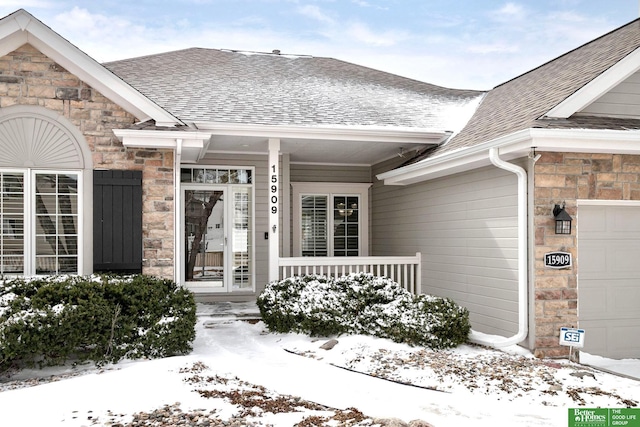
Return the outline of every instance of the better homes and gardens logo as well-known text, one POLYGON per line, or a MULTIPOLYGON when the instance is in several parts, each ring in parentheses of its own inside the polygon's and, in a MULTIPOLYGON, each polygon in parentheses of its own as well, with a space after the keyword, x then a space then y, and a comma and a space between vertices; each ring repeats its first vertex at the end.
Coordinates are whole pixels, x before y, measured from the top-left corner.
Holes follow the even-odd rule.
POLYGON ((569 427, 608 427, 608 409, 596 408, 598 409, 586 409, 581 408, 577 409, 569 409, 569 427))
POLYGON ((609 427, 613 426, 640 427, 640 408, 622 408, 618 409, 598 408, 573 408, 569 410, 568 427, 609 427))

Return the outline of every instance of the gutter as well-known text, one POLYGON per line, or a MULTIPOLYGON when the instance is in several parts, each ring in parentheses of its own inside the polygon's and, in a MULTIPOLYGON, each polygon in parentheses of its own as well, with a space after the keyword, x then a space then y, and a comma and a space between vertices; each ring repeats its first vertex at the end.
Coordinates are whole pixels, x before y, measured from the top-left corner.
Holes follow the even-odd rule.
POLYGON ((426 128, 416 128, 410 129, 388 126, 330 126, 271 125, 218 122, 194 122, 193 124, 198 131, 206 132, 212 135, 237 136, 245 136, 263 138, 294 139, 319 139, 336 141, 355 141, 418 144, 430 144, 439 145, 445 142, 451 135, 450 131, 426 128))
POLYGON ((384 185, 406 185, 470 170, 492 164, 487 157, 487 151, 495 147, 500 149, 503 158, 513 159, 527 155, 532 147, 536 147, 537 151, 621 154, 629 154, 640 155, 640 146, 637 142, 640 138, 640 130, 549 129, 531 128, 519 131, 470 147, 466 147, 451 151, 423 161, 376 175, 377 180, 384 181, 384 185))
POLYGON ((481 334, 472 330, 469 339, 472 342, 497 348, 500 348, 517 344, 526 339, 528 332, 528 303, 527 299, 528 279, 528 256, 527 252, 528 244, 527 219, 527 172, 521 167, 505 161, 499 157, 499 147, 492 147, 489 151, 489 157, 494 166, 516 174, 518 178, 518 310, 519 314, 518 319, 518 332, 511 337, 506 338, 481 334))

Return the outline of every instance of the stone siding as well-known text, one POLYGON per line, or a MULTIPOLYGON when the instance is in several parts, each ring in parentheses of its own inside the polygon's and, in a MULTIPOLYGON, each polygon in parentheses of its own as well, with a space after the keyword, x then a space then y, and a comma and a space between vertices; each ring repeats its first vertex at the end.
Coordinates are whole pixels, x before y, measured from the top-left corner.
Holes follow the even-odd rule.
POLYGON ((640 156, 626 155, 570 153, 541 153, 542 156, 535 165, 534 225, 535 231, 535 354, 541 357, 568 357, 568 348, 558 345, 560 327, 576 327, 578 322, 578 288, 577 277, 579 258, 577 251, 577 230, 579 226, 579 217, 577 207, 577 199, 620 200, 640 200, 640 156), (561 204, 566 202, 566 210, 573 219, 571 235, 556 235, 552 211, 555 204, 561 204), (574 265, 568 269, 557 270, 545 268, 543 258, 545 253, 559 250, 572 253, 574 265))
POLYGON ((97 169, 143 170, 143 273, 173 279, 173 152, 169 150, 141 150, 124 148, 111 130, 127 128, 139 120, 127 112, 30 45, 26 44, 0 59, 0 108, 16 105, 32 105, 44 107, 57 112, 65 117, 77 127, 83 135, 92 153, 93 167, 97 169))

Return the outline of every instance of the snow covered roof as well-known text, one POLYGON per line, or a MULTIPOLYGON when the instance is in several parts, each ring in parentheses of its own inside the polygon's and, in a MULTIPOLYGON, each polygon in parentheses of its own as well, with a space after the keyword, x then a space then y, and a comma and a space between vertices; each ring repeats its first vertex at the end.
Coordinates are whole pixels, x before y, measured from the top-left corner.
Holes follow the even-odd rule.
POLYGON ((473 112, 484 92, 444 88, 331 58, 278 54, 249 54, 236 51, 196 48, 182 50, 107 63, 107 68, 159 105, 186 123, 199 122, 217 122, 270 125, 383 127, 436 129, 444 131, 459 131, 473 112))

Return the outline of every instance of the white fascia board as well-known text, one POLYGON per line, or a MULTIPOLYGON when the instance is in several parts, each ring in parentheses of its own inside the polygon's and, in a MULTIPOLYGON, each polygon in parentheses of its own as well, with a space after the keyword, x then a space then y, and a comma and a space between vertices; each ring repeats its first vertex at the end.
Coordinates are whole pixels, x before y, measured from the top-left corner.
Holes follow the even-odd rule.
POLYGON ((116 136, 126 147, 151 148, 176 148, 178 139, 182 141, 182 146, 188 148, 202 148, 209 145, 208 144, 212 134, 205 132, 173 131, 145 130, 125 129, 114 129, 113 131, 116 136))
POLYGON ((22 31, 17 31, 9 26, 4 26, 0 26, 0 56, 4 56, 15 50, 21 46, 27 43, 27 34, 22 31))
POLYGON ((638 48, 577 91, 546 113, 545 117, 556 118, 567 118, 580 111, 589 105, 640 69, 640 48, 638 48))
POLYGON ((290 126, 205 122, 194 122, 193 124, 200 130, 209 132, 213 135, 230 136, 244 136, 266 138, 295 139, 319 139, 345 141, 356 141, 405 143, 410 144, 441 144, 450 136, 452 132, 430 129, 424 129, 373 127, 356 126, 352 127, 340 126, 290 126))
POLYGON ((454 151, 401 168, 388 171, 377 175, 377 179, 384 181, 384 185, 407 185, 474 169, 480 167, 490 165, 489 150, 494 147, 499 148, 499 154, 507 161, 527 155, 531 149, 550 152, 604 153, 613 154, 627 154, 640 155, 640 130, 602 130, 580 129, 541 129, 533 128, 516 132, 475 146, 454 151))
MULTIPOLYGON (((526 141, 531 139, 530 129, 528 129, 471 147, 453 151, 409 165, 405 167, 388 171, 377 175, 377 179, 384 181, 384 185, 406 185, 470 170, 480 167, 490 165, 489 150, 494 147, 500 147, 506 145, 522 146, 526 141)), ((507 158, 516 157, 521 154, 514 151, 506 154, 507 158)))
POLYGON ((200 160, 205 154, 208 148, 211 138, 211 134, 204 132, 172 131, 141 130, 123 129, 114 129, 113 132, 125 147, 134 148, 145 148, 181 150, 181 157, 182 163, 194 163, 200 160))
POLYGON ((6 47, 14 50, 24 44, 29 43, 51 59, 119 105, 141 121, 152 119, 160 126, 173 126, 182 123, 175 117, 149 99, 48 27, 24 10, 21 10, 7 17, 0 27, 0 39, 8 42, 6 47))
MULTIPOLYGON (((532 129, 531 136, 532 138, 531 147, 535 147, 539 151, 593 153, 614 154, 627 154, 636 155, 640 154, 640 130, 617 130, 595 129, 532 129)), ((509 151, 509 147, 501 147, 501 153, 509 151)))

